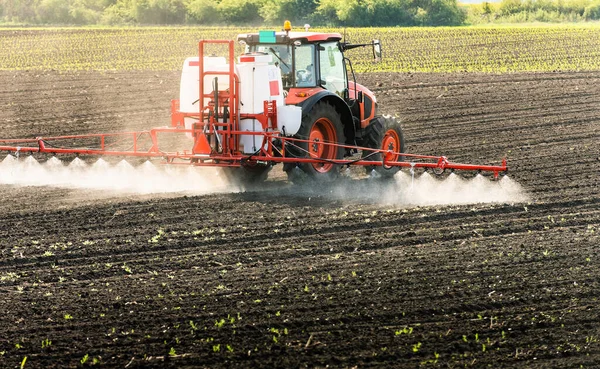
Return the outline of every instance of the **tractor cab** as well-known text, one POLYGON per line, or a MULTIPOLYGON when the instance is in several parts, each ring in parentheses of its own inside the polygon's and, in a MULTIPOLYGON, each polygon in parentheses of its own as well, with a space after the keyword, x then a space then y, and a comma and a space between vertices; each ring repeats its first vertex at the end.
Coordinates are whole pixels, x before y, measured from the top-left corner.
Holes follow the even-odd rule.
POLYGON ((330 34, 306 32, 288 32, 260 31, 259 33, 238 35, 238 40, 246 45, 246 55, 259 54, 272 55, 272 63, 280 68, 283 82, 284 89, 288 91, 293 88, 312 88, 321 87, 343 97, 348 87, 348 81, 341 43, 342 35, 335 33, 330 34))
POLYGON ((350 62, 344 55, 344 51, 350 49, 361 46, 372 46, 374 56, 380 59, 381 53, 380 42, 376 40, 368 44, 347 44, 342 41, 342 35, 338 33, 300 32, 291 32, 291 27, 287 21, 284 27, 284 31, 260 31, 256 33, 242 34, 238 36, 238 41, 245 46, 245 56, 260 55, 271 55, 270 64, 276 65, 281 71, 283 89, 286 95, 285 102, 290 105, 301 105, 312 96, 322 91, 326 91, 341 98, 347 106, 351 108, 358 129, 365 127, 375 114, 375 106, 376 100, 374 94, 366 88, 356 83, 350 62))
POLYGON ((386 119, 377 116, 375 95, 367 88, 357 83, 350 60, 344 55, 346 50, 371 45, 375 59, 381 58, 381 47, 378 40, 365 44, 352 44, 344 42, 340 33, 299 32, 292 32, 290 23, 286 21, 283 31, 264 31, 238 35, 238 41, 245 46, 245 52, 240 58, 240 63, 262 61, 278 68, 280 73, 285 105, 301 106, 302 119, 299 130, 293 136, 302 141, 286 148, 289 156, 300 159, 296 162, 291 161, 284 164, 284 169, 289 175, 297 168, 314 177, 330 178, 336 176, 339 166, 326 161, 337 160, 358 152, 351 148, 322 146, 324 142, 380 148, 384 129, 395 131, 395 139, 385 147, 390 150, 403 148, 401 132, 397 122, 386 123, 386 119), (325 158, 325 162, 309 163, 301 160, 307 156, 325 158))

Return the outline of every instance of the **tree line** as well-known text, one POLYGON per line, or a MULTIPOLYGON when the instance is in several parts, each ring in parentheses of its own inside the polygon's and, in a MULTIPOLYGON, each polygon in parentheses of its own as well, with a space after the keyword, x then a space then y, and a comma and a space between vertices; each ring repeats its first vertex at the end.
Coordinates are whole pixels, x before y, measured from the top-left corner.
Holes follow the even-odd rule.
POLYGON ((279 25, 288 18, 297 26, 308 23, 314 26, 346 26, 350 27, 389 26, 453 26, 473 23, 500 22, 528 22, 579 21, 600 19, 600 0, 503 0, 499 3, 486 3, 467 6, 458 5, 457 0, 0 0, 0 22, 7 24, 32 25, 204 25, 208 26, 225 25, 279 25))
POLYGON ((485 2, 481 4, 471 5, 468 9, 468 22, 471 24, 488 23, 520 23, 543 22, 551 23, 593 21, 600 20, 600 0, 503 0, 499 3, 493 3, 485 2))
POLYGON ((316 26, 411 26, 422 25, 435 26, 464 24, 466 13, 458 7, 456 0, 0 0, 0 21, 7 24, 52 25, 209 25, 257 25, 262 24, 281 25, 287 18, 297 25, 309 24, 316 26))

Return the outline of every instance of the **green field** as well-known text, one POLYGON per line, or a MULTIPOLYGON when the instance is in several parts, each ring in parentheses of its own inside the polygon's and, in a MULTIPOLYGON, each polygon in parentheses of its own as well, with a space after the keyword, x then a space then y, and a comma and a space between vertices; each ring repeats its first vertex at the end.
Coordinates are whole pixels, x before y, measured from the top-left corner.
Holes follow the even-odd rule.
MULTIPOLYGON (((381 39, 384 49, 384 59, 382 63, 373 64, 369 50, 360 49, 349 52, 356 72, 485 72, 494 73, 528 71, 555 71, 600 70, 600 25, 553 25, 555 26, 420 28, 350 28, 345 30, 346 40, 353 42, 368 42, 373 39, 381 39)), ((237 34, 256 30, 237 28, 200 28, 165 27, 161 28, 46 28, 0 29, 0 70, 179 70, 185 57, 197 55, 197 41, 201 39, 234 39, 237 34)), ((314 29, 314 31, 343 32, 339 29, 314 29)))

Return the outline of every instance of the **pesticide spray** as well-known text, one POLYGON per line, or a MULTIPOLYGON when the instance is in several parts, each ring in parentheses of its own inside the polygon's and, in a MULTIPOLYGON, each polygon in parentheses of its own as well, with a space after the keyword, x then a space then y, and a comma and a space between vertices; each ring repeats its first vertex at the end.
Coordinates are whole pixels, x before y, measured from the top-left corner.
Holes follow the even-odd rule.
POLYGON ((35 186, 50 186, 73 189, 87 189, 108 191, 115 195, 124 194, 186 193, 199 194, 236 191, 240 189, 228 184, 217 168, 200 168, 184 166, 155 165, 148 160, 137 167, 124 160, 113 165, 101 158, 90 165, 77 157, 67 164, 54 157, 40 164, 32 155, 25 158, 16 158, 9 155, 0 162, 0 184, 35 186))
MULTIPOLYGON (((528 201, 529 198, 525 190, 508 176, 504 176, 496 181, 479 174, 472 178, 466 179, 452 173, 444 177, 439 177, 426 172, 419 174, 407 171, 400 171, 391 180, 369 177, 368 179, 340 181, 330 188, 326 196, 332 199, 344 202, 374 204, 403 207, 420 206, 453 205, 484 203, 516 203, 528 201)), ((318 190, 308 189, 305 195, 320 196, 323 192, 322 187, 318 190)))
MULTIPOLYGON (((40 164, 33 156, 19 158, 9 155, 0 162, 0 184, 32 186, 49 186, 72 189, 98 190, 98 198, 104 197, 107 193, 112 196, 162 194, 180 194, 199 195, 213 193, 238 192, 248 189, 231 183, 219 168, 169 165, 157 165, 149 161, 135 166, 124 160, 114 163, 110 163, 101 158, 90 164, 78 158, 66 164, 55 156, 40 164)), ((328 185, 311 183, 299 186, 294 185, 292 193, 297 196, 305 197, 318 196, 341 201, 404 207, 414 206, 455 205, 481 203, 514 203, 528 201, 528 196, 520 185, 506 175, 496 182, 479 174, 469 180, 452 173, 442 179, 426 172, 419 175, 408 171, 400 171, 390 180, 383 180, 371 177, 359 179, 344 176, 334 183, 328 185)), ((261 190, 261 188, 251 188, 251 190, 261 190)), ((277 197, 276 189, 273 197, 277 197)))
POLYGON ((451 172, 446 178, 439 179, 426 172, 417 177, 405 172, 400 172, 394 177, 395 187, 403 190, 393 193, 389 191, 383 196, 388 202, 412 205, 452 205, 482 203, 514 203, 526 201, 528 197, 522 187, 508 176, 504 176, 496 182, 479 174, 470 179, 465 179, 451 172))

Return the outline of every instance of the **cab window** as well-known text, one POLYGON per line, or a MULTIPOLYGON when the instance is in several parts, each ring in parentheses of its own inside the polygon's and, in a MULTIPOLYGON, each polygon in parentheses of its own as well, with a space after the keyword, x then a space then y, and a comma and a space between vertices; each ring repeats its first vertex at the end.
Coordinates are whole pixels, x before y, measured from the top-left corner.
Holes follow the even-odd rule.
POLYGON ((295 87, 316 87, 315 65, 314 57, 315 55, 313 44, 305 44, 303 45, 295 46, 294 49, 295 73, 295 87))
POLYGON ((326 89, 343 97, 346 89, 346 75, 343 55, 339 47, 337 42, 329 42, 320 44, 319 62, 320 72, 320 84, 326 89))

